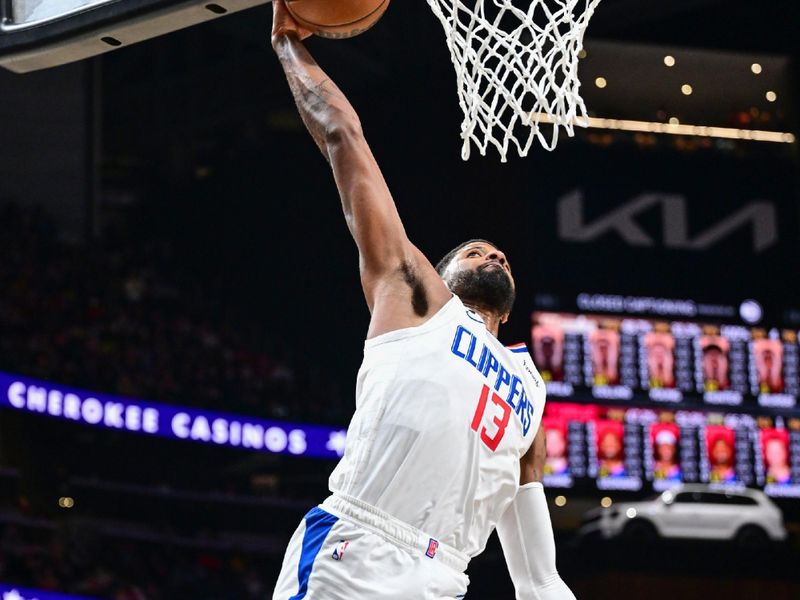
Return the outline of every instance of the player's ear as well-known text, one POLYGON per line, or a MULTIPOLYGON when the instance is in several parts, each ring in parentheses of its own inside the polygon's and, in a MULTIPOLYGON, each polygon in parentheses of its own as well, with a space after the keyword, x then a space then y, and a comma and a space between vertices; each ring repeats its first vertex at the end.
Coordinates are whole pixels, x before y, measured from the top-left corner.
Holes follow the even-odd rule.
POLYGON ((505 313, 507 314, 502 315, 500 319, 500 324, 504 324, 507 323, 509 317, 509 313, 505 313))

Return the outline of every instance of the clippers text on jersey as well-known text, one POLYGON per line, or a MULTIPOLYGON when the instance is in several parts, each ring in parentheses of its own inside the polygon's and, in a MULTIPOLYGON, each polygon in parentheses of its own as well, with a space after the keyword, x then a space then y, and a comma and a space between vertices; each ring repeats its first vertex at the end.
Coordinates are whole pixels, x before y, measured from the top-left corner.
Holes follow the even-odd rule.
POLYGON ((523 430, 523 435, 527 435, 531 425, 533 413, 533 406, 526 394, 521 377, 510 370, 498 359, 487 345, 483 344, 478 348, 478 339, 470 330, 460 324, 456 329, 451 348, 453 354, 469 363, 485 377, 494 390, 513 410, 520 420, 523 430))

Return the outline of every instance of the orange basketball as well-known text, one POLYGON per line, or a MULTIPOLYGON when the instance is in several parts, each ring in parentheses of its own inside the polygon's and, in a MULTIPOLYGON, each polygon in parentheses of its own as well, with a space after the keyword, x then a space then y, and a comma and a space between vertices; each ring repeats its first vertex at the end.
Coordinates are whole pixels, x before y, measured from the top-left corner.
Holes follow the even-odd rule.
POLYGON ((388 7, 390 0, 290 0, 285 3, 288 10, 299 24, 319 36, 327 38, 338 39, 354 37, 370 29, 383 15, 388 7))

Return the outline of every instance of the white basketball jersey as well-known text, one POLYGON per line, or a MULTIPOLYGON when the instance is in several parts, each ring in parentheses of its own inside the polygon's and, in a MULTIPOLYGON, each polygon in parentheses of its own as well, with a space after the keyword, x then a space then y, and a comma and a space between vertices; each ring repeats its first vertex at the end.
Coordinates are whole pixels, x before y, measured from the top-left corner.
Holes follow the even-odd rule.
POLYGON ((538 429, 545 404, 545 386, 524 344, 506 348, 487 330, 481 317, 454 296, 437 314, 421 326, 394 331, 365 341, 364 360, 358 375, 355 412, 348 431, 345 454, 330 477, 330 491, 359 499, 471 556, 478 555, 519 488, 519 460, 529 448, 538 429))

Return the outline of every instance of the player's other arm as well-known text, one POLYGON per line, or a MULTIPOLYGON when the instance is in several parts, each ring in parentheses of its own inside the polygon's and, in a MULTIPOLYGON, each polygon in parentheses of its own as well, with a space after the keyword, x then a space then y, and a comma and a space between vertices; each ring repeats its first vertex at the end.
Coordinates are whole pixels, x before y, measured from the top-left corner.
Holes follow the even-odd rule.
POLYGON ((515 587, 517 600, 572 600, 576 598, 560 577, 556 568, 556 549, 549 511, 542 484, 546 456, 545 435, 544 427, 540 426, 531 448, 520 461, 521 471, 520 487, 516 497, 499 522, 497 529, 511 577, 515 587))
POLYGON ((325 158, 331 165, 340 195, 347 224, 359 250, 362 284, 372 316, 369 335, 373 336, 396 329, 421 324, 442 307, 452 296, 427 259, 408 239, 390 192, 363 134, 359 118, 346 97, 317 64, 301 42, 308 35, 291 17, 281 0, 275 0, 274 4, 273 44, 284 70, 302 119, 325 158))

